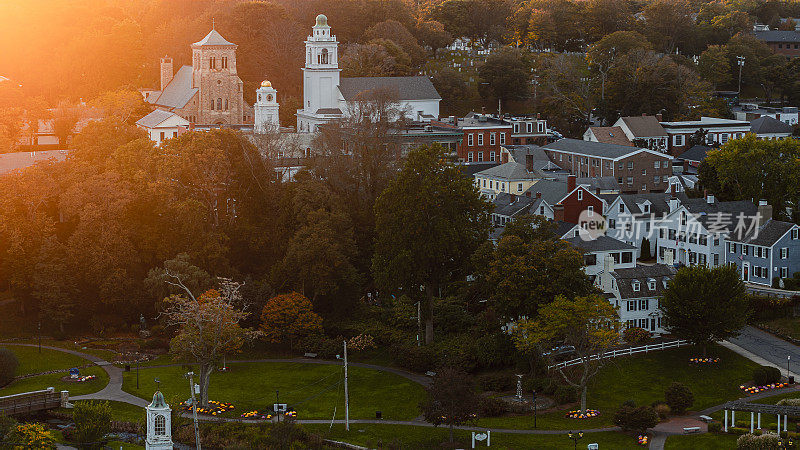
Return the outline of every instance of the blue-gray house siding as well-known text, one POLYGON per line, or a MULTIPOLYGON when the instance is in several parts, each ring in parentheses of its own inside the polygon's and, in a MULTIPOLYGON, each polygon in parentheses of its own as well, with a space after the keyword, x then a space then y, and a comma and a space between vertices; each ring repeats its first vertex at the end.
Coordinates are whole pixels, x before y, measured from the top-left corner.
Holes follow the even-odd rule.
POLYGON ((742 242, 726 239, 725 247, 726 263, 737 265, 741 279, 751 283, 770 286, 775 278, 791 278, 795 272, 800 272, 800 237, 797 225, 778 222, 774 226, 782 225, 780 237, 776 233, 772 239, 746 239, 742 242))

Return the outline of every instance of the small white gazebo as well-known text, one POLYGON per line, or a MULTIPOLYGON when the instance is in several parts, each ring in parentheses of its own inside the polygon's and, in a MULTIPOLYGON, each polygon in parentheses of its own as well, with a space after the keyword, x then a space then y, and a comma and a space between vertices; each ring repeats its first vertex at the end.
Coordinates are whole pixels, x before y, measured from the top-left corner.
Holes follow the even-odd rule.
POLYGON ((173 450, 173 444, 171 434, 171 410, 165 401, 163 395, 159 390, 155 392, 152 402, 146 407, 147 425, 147 434, 145 442, 145 446, 147 450, 173 450))

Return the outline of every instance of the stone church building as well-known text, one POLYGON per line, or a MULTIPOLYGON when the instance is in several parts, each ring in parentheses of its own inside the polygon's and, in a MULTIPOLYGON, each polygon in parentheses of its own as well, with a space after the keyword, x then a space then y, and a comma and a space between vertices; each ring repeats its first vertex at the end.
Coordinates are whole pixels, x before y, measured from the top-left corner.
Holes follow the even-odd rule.
POLYGON ((203 39, 192 44, 192 66, 184 65, 175 73, 172 58, 168 57, 161 58, 160 71, 160 91, 144 91, 145 100, 159 110, 172 112, 193 124, 216 125, 235 125, 252 124, 254 120, 254 112, 252 107, 244 102, 242 81, 237 74, 236 63, 236 53, 237 45, 226 40, 213 28, 203 39))

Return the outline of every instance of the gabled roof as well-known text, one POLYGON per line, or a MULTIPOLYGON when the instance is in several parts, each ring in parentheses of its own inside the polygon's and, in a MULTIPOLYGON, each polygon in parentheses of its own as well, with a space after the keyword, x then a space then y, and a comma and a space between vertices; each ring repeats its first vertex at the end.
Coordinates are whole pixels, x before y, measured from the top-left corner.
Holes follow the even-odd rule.
POLYGON ((192 44, 192 46, 233 46, 237 45, 228 41, 224 38, 213 28, 203 39, 199 41, 192 44))
POLYGON ((668 135, 655 116, 630 116, 620 118, 626 125, 632 134, 637 138, 660 137, 664 137, 668 135))
POLYGON ((525 164, 526 156, 529 155, 533 157, 534 162, 538 161, 549 162, 549 158, 543 148, 539 146, 531 144, 526 144, 524 145, 503 145, 502 147, 507 150, 515 161, 521 164, 525 164))
POLYGON ((770 30, 766 31, 754 31, 753 34, 758 39, 767 42, 792 42, 790 43, 800 42, 800 33, 793 30, 784 31, 782 30, 770 30))
POLYGON ((604 176, 602 177, 585 177, 587 178, 580 177, 576 179, 577 186, 578 185, 588 186, 591 190, 612 191, 620 192, 620 186, 616 177, 604 176))
POLYGON ((790 230, 797 225, 793 223, 769 219, 765 224, 758 228, 757 235, 755 230, 748 230, 748 233, 740 238, 735 232, 727 240, 760 246, 771 247, 790 230))
POLYGON ((614 159, 626 156, 643 150, 635 147, 595 142, 566 138, 563 138, 559 140, 544 146, 545 149, 568 152, 588 156, 609 158, 614 159))
POLYGON ((605 235, 600 235, 593 239, 585 240, 579 236, 566 239, 566 241, 575 247, 587 252, 610 251, 615 251, 636 250, 637 247, 605 235))
POLYGON ((711 150, 711 147, 700 145, 695 145, 679 155, 675 158, 681 160, 701 162, 706 158, 707 152, 711 150))
POLYGON ((663 264, 656 264, 648 266, 637 264, 635 268, 615 268, 611 273, 615 280, 619 290, 621 299, 658 297, 661 296, 665 290, 664 281, 669 280, 673 277, 676 271, 674 268, 663 264), (632 286, 635 280, 639 282, 639 291, 634 291, 632 286), (649 284, 649 280, 655 280, 655 289, 651 291, 649 284))
POLYGON ((184 108, 189 101, 197 94, 198 89, 192 87, 192 66, 184 65, 178 71, 170 82, 160 94, 156 100, 152 102, 153 104, 173 109, 179 109, 184 108))
POLYGON ((316 111, 316 114, 327 115, 342 115, 342 111, 338 108, 321 108, 316 111))
POLYGON ((565 237, 565 235, 577 227, 578 225, 563 221, 557 221, 556 226, 555 233, 559 238, 568 239, 574 236, 565 237))
POLYGON ((751 132, 757 134, 769 134, 773 133, 784 134, 792 134, 793 130, 792 126, 772 117, 767 116, 763 116, 751 121, 751 132))
POLYGON ((746 224, 751 224, 748 219, 756 215, 757 211, 757 206, 753 203, 749 201, 734 201, 722 202, 716 201, 710 205, 705 198, 686 198, 681 201, 681 206, 694 215, 697 221, 701 223, 708 231, 710 224, 715 223, 720 225, 718 229, 726 231, 730 233, 734 231, 739 221, 738 217, 742 214, 745 218, 746 224))
POLYGON ((368 77, 340 78, 339 90, 345 101, 356 101, 361 93, 373 91, 381 89, 385 89, 396 95, 398 100, 439 100, 441 98, 429 78, 424 76, 412 76, 408 77, 368 77))
POLYGON ((541 198, 547 202, 551 206, 561 201, 567 195, 567 183, 563 181, 541 179, 532 185, 524 194, 530 193, 532 198, 537 198, 537 193, 541 193, 541 198))
POLYGON ((478 176, 494 177, 509 180, 529 180, 539 178, 541 177, 534 172, 528 172, 524 164, 510 161, 506 163, 486 169, 476 174, 478 176))
POLYGON ((178 118, 180 123, 188 126, 189 122, 172 112, 157 109, 151 112, 137 121, 135 124, 147 128, 157 128, 161 124, 171 118, 178 118))
POLYGON ((529 198, 530 197, 516 195, 505 193, 500 193, 492 202, 495 208, 493 213, 500 215, 511 217, 520 214, 525 214, 529 212, 536 203, 541 203, 541 199, 529 198))
POLYGON ((610 144, 629 146, 633 146, 633 145, 620 127, 610 127, 589 127, 598 142, 610 144))
MULTIPOLYGON (((649 201, 650 204, 650 212, 644 214, 654 214, 656 218, 661 216, 669 211, 669 199, 671 198, 671 194, 661 193, 643 193, 641 194, 623 194, 619 196, 621 201, 624 203, 627 210, 626 212, 636 215, 645 213, 641 209, 639 205, 649 201)), ((684 194, 683 198, 686 198, 684 194)))

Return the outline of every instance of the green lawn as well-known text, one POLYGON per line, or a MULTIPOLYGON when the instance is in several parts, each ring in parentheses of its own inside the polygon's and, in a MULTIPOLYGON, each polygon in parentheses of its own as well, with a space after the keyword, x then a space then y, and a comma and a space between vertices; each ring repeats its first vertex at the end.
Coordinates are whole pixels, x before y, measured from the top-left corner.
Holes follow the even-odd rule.
MULTIPOLYGON (((537 422, 539 428, 546 429, 593 428, 611 426, 613 413, 625 400, 632 399, 640 406, 664 399, 664 389, 673 381, 684 383, 693 391, 695 400, 692 410, 699 410, 743 396, 738 386, 750 380, 752 371, 756 364, 722 347, 714 346, 709 349, 710 356, 718 356, 721 360, 718 365, 702 367, 690 365, 687 360, 698 353, 689 347, 654 352, 650 354, 612 360, 593 380, 589 390, 587 407, 601 411, 600 417, 579 421, 565 418, 563 411, 539 415, 537 422)), ((532 415, 480 419, 479 424, 488 427, 532 429, 533 425, 532 415)))
MULTIPOLYGON (((415 449, 427 449, 440 448, 440 443, 449 439, 449 429, 441 427, 437 428, 399 425, 352 424, 350 432, 345 431, 344 425, 337 424, 329 431, 328 425, 302 425, 305 429, 319 434, 325 438, 375 448, 379 443, 398 445, 390 448, 415 449)), ((566 434, 550 435, 524 435, 504 433, 491 433, 491 448, 506 449, 531 449, 542 450, 573 449, 573 444, 566 434)), ((628 449, 641 448, 633 436, 614 432, 587 433, 578 443, 578 448, 586 448, 587 444, 598 443, 601 449, 628 449)), ((454 437, 469 448, 471 436, 470 431, 455 430, 454 437)), ((478 444, 480 449, 486 446, 478 444)))
POLYGON ((800 318, 785 317, 783 318, 779 318, 764 322, 764 325, 783 334, 796 339, 800 339, 800 318))
POLYGON ((665 450, 680 450, 731 449, 735 449, 737 440, 739 436, 730 434, 706 433, 707 434, 668 436, 665 446, 665 450))
POLYGON ((92 367, 81 370, 81 375, 94 375, 98 378, 82 383, 72 383, 64 382, 59 379, 66 374, 60 373, 38 376, 15 381, 0 390, 0 396, 3 396, 32 391, 45 389, 49 387, 54 387, 56 391, 66 390, 69 391, 71 397, 96 392, 104 388, 108 383, 108 376, 104 370, 96 365, 92 367))
POLYGON ((2 347, 8 348, 16 355, 19 361, 19 366, 17 372, 17 376, 22 375, 35 373, 39 373, 52 370, 67 370, 72 367, 81 366, 89 363, 89 361, 74 355, 54 350, 44 349, 39 353, 38 348, 32 347, 12 345, 3 345, 2 347))
MULTIPOLYGON (((226 413, 226 417, 237 417, 243 412, 256 409, 265 410, 275 402, 276 390, 280 393, 280 402, 295 406, 299 419, 331 419, 336 406, 336 419, 344 418, 344 398, 342 385, 335 386, 341 380, 342 366, 294 363, 242 363, 229 365, 232 371, 225 373, 216 372, 212 374, 209 392, 210 400, 234 403, 235 409, 226 413)), ((354 419, 367 419, 375 417, 375 411, 381 410, 385 419, 409 420, 419 416, 418 403, 424 396, 423 388, 418 384, 393 374, 351 366, 349 371, 350 405, 350 417, 354 419)), ((189 381, 183 377, 186 370, 180 366, 140 369, 140 389, 135 389, 136 371, 124 373, 123 390, 149 400, 156 388, 155 377, 161 381, 160 388, 170 402, 177 397, 184 399, 189 397, 189 381)))
MULTIPOLYGON (((113 421, 122 421, 134 423, 145 423, 145 409, 141 407, 122 402, 114 401, 108 401, 112 414, 113 421)), ((60 409, 60 411, 67 412, 73 411, 66 409, 60 409)), ((82 401, 72 402, 75 403, 79 403, 82 401)))

